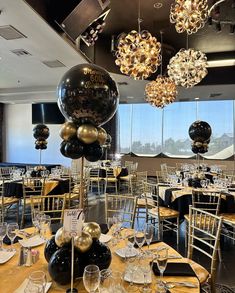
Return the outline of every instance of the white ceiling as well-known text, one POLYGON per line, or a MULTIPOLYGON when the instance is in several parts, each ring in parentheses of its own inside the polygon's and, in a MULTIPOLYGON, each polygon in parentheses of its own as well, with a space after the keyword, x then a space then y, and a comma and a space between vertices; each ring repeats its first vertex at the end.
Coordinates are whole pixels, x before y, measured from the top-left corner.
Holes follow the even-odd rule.
MULTIPOLYGON (((59 35, 35 12, 22 0, 0 0, 0 10, 2 10, 0 17, 0 26, 11 25, 28 37, 14 40, 6 40, 0 36, 0 102, 7 103, 28 103, 37 102, 56 101, 56 87, 63 74, 70 68, 75 65, 86 62, 84 56, 77 51, 59 35), (66 67, 56 68, 50 68, 43 64, 42 61, 58 60, 63 63, 66 67), (10 51, 16 49, 23 49, 29 52, 31 56, 18 57, 10 51)), ((179 89, 179 93, 178 100, 191 100, 197 97, 201 99, 208 99, 210 94, 221 93, 216 99, 235 99, 235 85, 219 85, 217 86, 198 86, 191 89, 179 89)), ((136 81, 128 77, 117 74, 111 74, 117 82, 121 83, 119 87, 122 103, 137 103, 144 100, 144 88, 147 81, 136 81)))

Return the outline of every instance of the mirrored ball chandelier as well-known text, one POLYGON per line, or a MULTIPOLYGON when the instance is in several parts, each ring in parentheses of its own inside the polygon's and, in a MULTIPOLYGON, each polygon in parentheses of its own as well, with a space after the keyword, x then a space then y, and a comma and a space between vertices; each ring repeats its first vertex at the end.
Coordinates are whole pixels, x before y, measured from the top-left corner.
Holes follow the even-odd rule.
POLYGON ((191 49, 181 49, 175 56, 171 58, 168 67, 168 74, 171 79, 178 85, 188 88, 192 87, 200 82, 208 73, 206 68, 207 64, 207 59, 206 55, 202 52, 197 50, 191 49))
POLYGON ((161 62, 161 43, 156 41, 158 40, 145 30, 140 32, 134 30, 125 36, 120 37, 117 49, 116 55, 116 59, 115 63, 120 67, 120 71, 124 74, 128 75, 136 79, 146 79, 148 76, 157 71, 157 69, 161 62))
POLYGON ((201 28, 204 26, 208 16, 208 9, 207 0, 176 0, 174 5, 171 6, 170 13, 170 22, 175 24, 176 32, 181 33, 185 31, 189 34, 195 33, 201 28))
POLYGON ((178 92, 177 93, 177 88, 175 83, 168 77, 158 76, 155 81, 152 81, 147 84, 145 88, 146 100, 149 103, 153 106, 160 108, 162 108, 167 105, 173 102, 174 102, 178 92))

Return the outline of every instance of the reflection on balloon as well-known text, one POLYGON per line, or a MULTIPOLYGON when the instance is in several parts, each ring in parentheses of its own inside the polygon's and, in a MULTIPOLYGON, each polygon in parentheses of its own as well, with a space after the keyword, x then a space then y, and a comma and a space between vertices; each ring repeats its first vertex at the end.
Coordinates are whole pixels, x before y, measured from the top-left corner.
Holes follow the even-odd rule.
POLYGON ((92 238, 90 234, 84 231, 83 231, 81 235, 80 236, 76 236, 74 239, 74 245, 79 251, 83 253, 84 252, 88 251, 90 248, 92 244, 92 238))
POLYGON ((84 152, 84 147, 83 143, 76 138, 74 138, 72 139, 67 141, 67 142, 64 149, 65 149, 65 152, 66 156, 72 159, 78 159, 83 156, 84 152))
POLYGON ((72 137, 76 137, 77 129, 76 125, 74 123, 70 122, 67 122, 63 124, 60 130, 59 134, 63 140, 68 140, 72 138, 72 137))
POLYGON ((77 135, 78 139, 79 139, 83 142, 87 144, 89 144, 93 143, 97 140, 98 134, 97 128, 94 126, 90 124, 84 124, 80 126, 79 126, 77 130, 77 135))
POLYGON ((105 131, 106 130, 100 127, 96 128, 98 129, 98 135, 97 139, 101 146, 104 145, 107 139, 107 132, 105 131))
POLYGON ((111 119, 116 112, 119 100, 118 95, 118 90, 116 84, 107 71, 100 67, 93 64, 82 64, 75 66, 66 72, 59 83, 57 92, 59 108, 63 115, 69 120, 79 124, 83 124, 88 122, 97 126, 104 124, 111 119))
POLYGON ((59 228, 61 229, 58 229, 55 235, 55 242, 57 246, 61 247, 65 245, 70 243, 71 241, 71 237, 67 235, 66 236, 63 230, 63 228, 59 228))
POLYGON ((99 239, 101 234, 101 230, 99 224, 98 224, 94 222, 92 222, 85 224, 85 225, 83 229, 83 231, 84 231, 90 234, 93 240, 94 239, 99 239))
POLYGON ((101 147, 98 142, 95 142, 95 143, 87 145, 85 147, 84 154, 85 152, 85 157, 88 161, 93 162, 97 161, 102 157, 103 153, 103 151, 101 147))

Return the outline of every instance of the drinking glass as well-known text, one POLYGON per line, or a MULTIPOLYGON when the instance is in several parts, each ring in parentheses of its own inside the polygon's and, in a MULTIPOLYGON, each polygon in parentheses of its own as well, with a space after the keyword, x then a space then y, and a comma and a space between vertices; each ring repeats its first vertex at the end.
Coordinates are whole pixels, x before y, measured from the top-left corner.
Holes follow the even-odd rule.
POLYGON ((127 275, 129 276, 128 281, 129 281, 129 285, 127 288, 127 292, 139 292, 139 288, 138 287, 134 285, 134 276, 137 271, 138 267, 138 265, 137 260, 135 255, 131 255, 129 251, 131 250, 127 249, 126 252, 126 258, 125 256, 126 264, 125 275, 127 275))
POLYGON ((16 233, 18 229, 19 231, 19 227, 17 223, 9 223, 7 226, 7 235, 11 242, 11 246, 10 251, 14 251, 15 249, 13 247, 13 243, 16 236, 16 233))
POLYGON ((41 233, 42 234, 42 238, 46 239, 46 233, 49 229, 50 227, 51 219, 49 215, 43 214, 42 214, 39 220, 41 233))
POLYGON ((140 251, 145 242, 145 232, 144 228, 137 228, 135 231, 134 236, 135 242, 137 245, 139 249, 140 251))
POLYGON ((0 222, 0 251, 4 250, 3 249, 3 240, 6 235, 7 231, 7 224, 6 222, 2 222, 1 224, 0 222))
POLYGON ((35 230, 34 234, 38 233, 36 232, 39 231, 40 231, 39 223, 40 211, 41 210, 35 209, 34 209, 32 213, 32 223, 35 228, 35 230))
POLYGON ((150 289, 148 285, 147 278, 150 274, 151 276, 151 268, 150 263, 152 259, 150 255, 146 254, 145 254, 141 257, 140 262, 140 268, 143 274, 144 280, 143 290, 142 291, 146 293, 152 292, 151 287, 150 289))
POLYGON ((85 289, 90 293, 94 293, 99 286, 100 282, 100 271, 98 267, 99 266, 93 265, 89 265, 85 267, 83 275, 83 281, 85 289))
POLYGON ((149 248, 153 238, 154 232, 154 226, 151 224, 146 224, 145 233, 145 239, 148 247, 148 251, 149 253, 149 248))
POLYGON ((111 280, 112 271, 109 269, 104 269, 100 271, 100 279, 99 292, 104 293, 108 293, 109 291, 112 286, 112 278, 111 280))
POLYGON ((42 291, 42 286, 41 288, 38 286, 29 282, 24 290, 24 293, 41 293, 42 291))
POLYGON ((164 247, 157 251, 156 255, 153 261, 156 261, 157 263, 158 268, 160 272, 160 280, 163 280, 163 274, 165 270, 167 265, 168 253, 168 248, 164 247))
POLYGON ((47 280, 46 277, 46 273, 43 271, 33 271, 29 276, 29 285, 33 286, 33 285, 39 288, 39 292, 41 293, 45 293, 45 289, 47 280))

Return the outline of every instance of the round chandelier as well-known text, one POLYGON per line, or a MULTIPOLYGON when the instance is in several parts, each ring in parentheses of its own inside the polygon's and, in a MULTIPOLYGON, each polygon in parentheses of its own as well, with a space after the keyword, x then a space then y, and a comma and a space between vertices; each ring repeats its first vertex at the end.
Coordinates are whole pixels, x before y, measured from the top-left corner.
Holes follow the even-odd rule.
POLYGON ((168 77, 160 76, 158 76, 155 81, 152 81, 147 84, 145 88, 145 92, 146 96, 145 98, 147 102, 156 107, 161 108, 173 102, 174 102, 178 92, 177 93, 177 88, 175 83, 168 77))
POLYGON ((161 62, 161 56, 160 54, 161 50, 161 46, 160 42, 147 31, 146 30, 139 32, 134 30, 125 36, 121 36, 119 40, 116 54, 116 58, 115 63, 119 66, 122 73, 132 77, 135 79, 146 79, 148 76, 157 71, 157 69, 161 62))
POLYGON ((207 64, 207 59, 206 55, 202 52, 198 50, 190 49, 181 49, 175 56, 171 58, 168 67, 168 74, 171 79, 178 85, 188 88, 192 87, 200 82, 208 73, 206 68, 207 64))
POLYGON ((201 28, 204 26, 208 16, 208 9, 207 0, 176 0, 174 5, 171 6, 170 13, 170 22, 175 24, 176 31, 179 33, 183 33, 185 31, 189 34, 195 33, 201 28))

